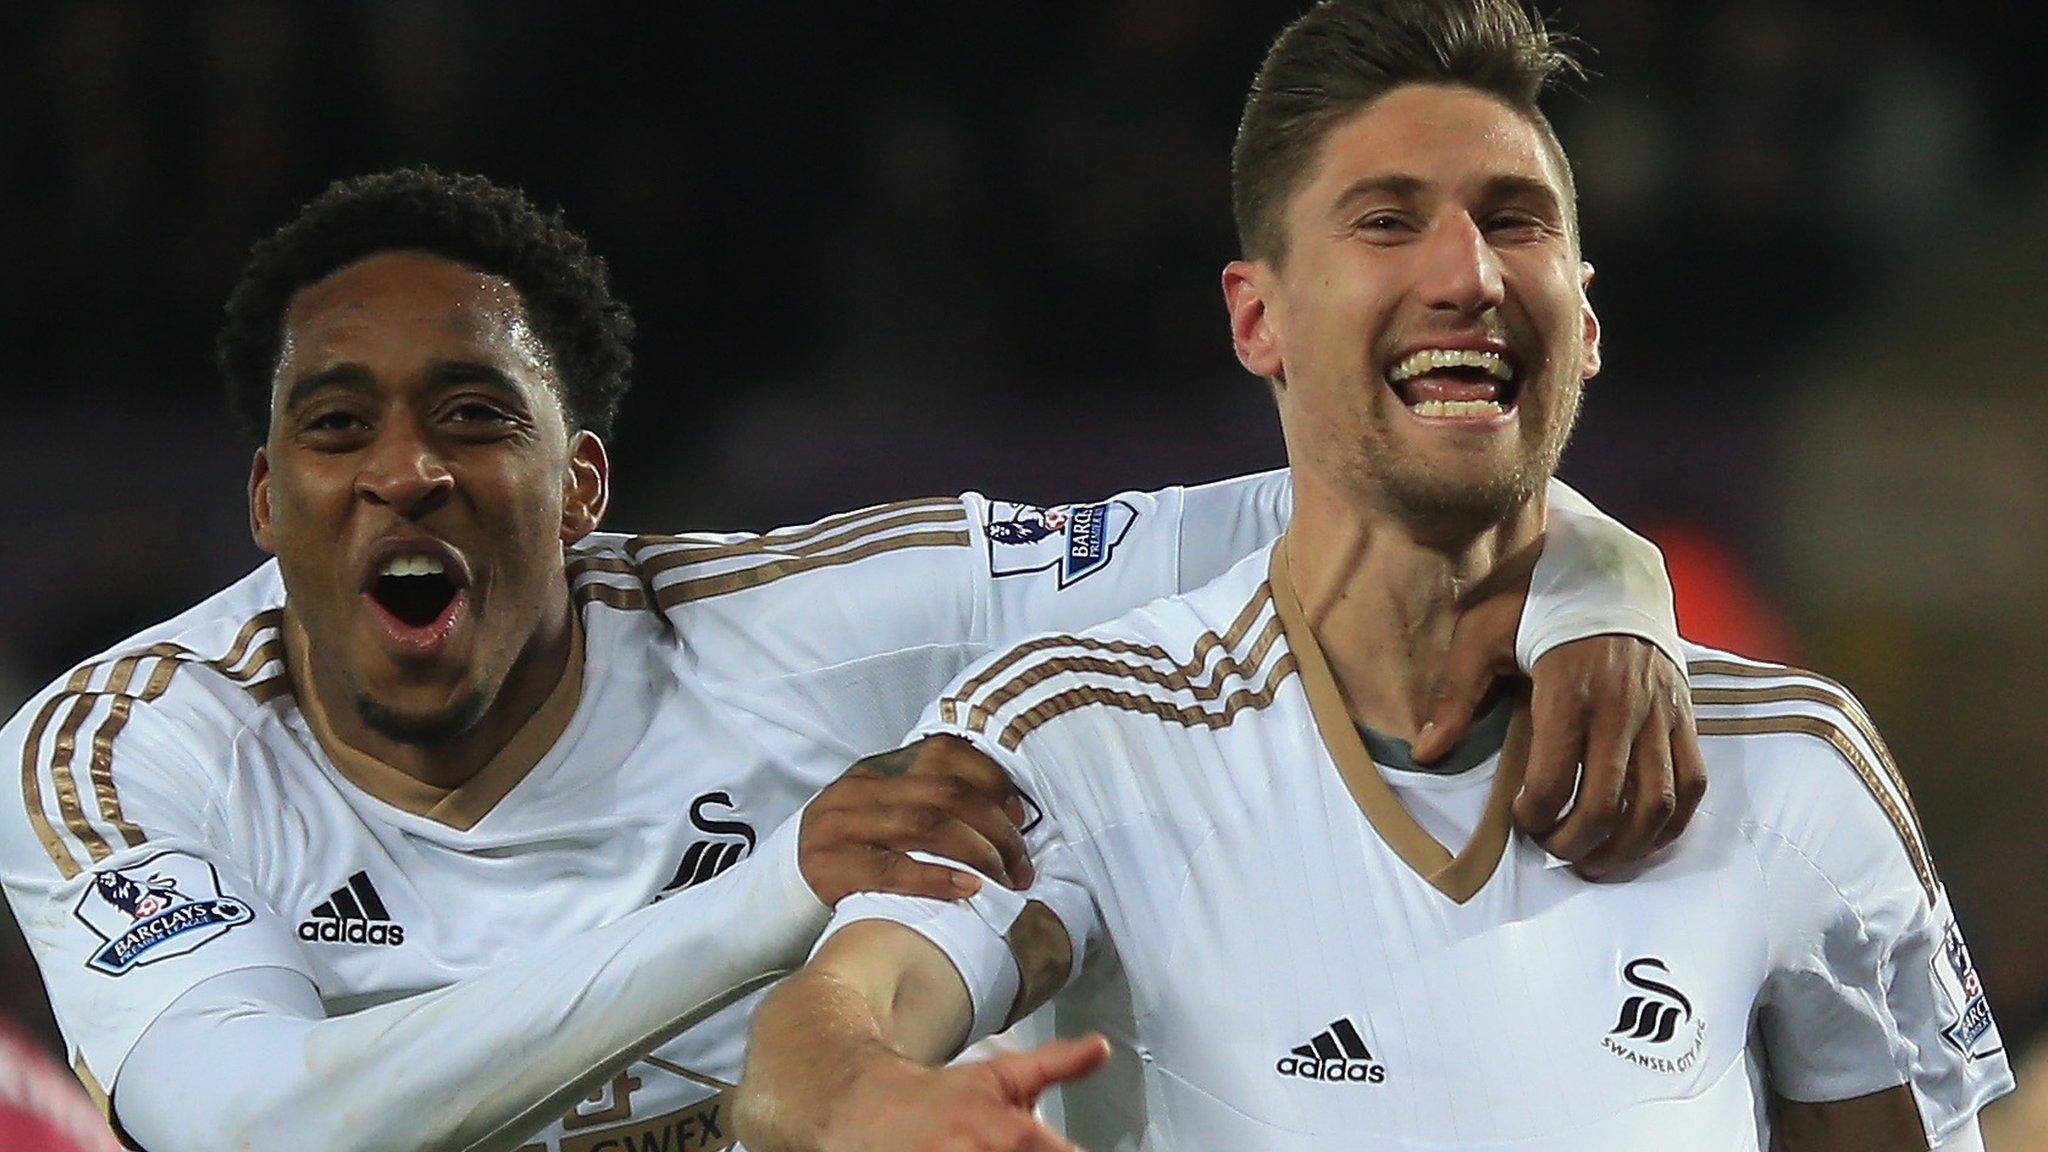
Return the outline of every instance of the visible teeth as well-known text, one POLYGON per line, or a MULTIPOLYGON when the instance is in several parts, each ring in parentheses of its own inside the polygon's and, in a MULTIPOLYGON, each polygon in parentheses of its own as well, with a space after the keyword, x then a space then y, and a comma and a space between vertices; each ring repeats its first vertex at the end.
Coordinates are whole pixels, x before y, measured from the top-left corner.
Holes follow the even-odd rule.
POLYGON ((445 571, 444 565, 438 558, 417 555, 395 557, 387 561, 378 573, 383 576, 410 577, 436 575, 443 575, 445 571))
POLYGON ((1505 382, 1511 381, 1514 374, 1512 368, 1498 353, 1480 350, 1422 349, 1405 357, 1388 371, 1389 381, 1397 384, 1431 371, 1450 368, 1469 368, 1483 370, 1498 380, 1505 382))
POLYGON ((1419 416, 1437 418, 1447 418, 1500 415, 1506 409, 1498 402, 1487 400, 1450 400, 1428 399, 1415 403, 1411 410, 1419 416))

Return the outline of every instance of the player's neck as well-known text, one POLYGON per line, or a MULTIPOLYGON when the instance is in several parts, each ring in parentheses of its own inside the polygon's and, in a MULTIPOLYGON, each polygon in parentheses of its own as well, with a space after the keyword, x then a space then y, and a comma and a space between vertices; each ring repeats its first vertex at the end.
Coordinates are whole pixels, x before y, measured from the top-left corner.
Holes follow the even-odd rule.
POLYGON ((451 740, 423 743, 394 738, 366 722, 345 687, 338 669, 304 649, 304 632, 288 624, 285 641, 300 648, 291 654, 296 691, 312 697, 300 703, 311 714, 317 716, 316 733, 323 741, 338 740, 348 748, 435 789, 453 791, 477 775, 541 713, 570 670, 569 665, 580 649, 574 609, 568 605, 559 617, 546 620, 527 645, 477 723, 451 740))
POLYGON ((1293 517, 1287 535, 1293 587, 1354 720, 1389 736, 1412 741, 1428 716, 1431 693, 1449 648, 1460 600, 1504 558, 1537 540, 1543 528, 1545 508, 1543 493, 1495 527, 1451 544, 1424 540, 1398 517, 1296 473, 1293 517))

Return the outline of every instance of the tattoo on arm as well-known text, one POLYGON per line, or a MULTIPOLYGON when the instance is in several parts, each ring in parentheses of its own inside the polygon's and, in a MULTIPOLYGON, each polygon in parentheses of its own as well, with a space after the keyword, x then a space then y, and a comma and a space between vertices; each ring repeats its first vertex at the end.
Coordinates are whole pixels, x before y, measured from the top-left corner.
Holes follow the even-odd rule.
POLYGON ((1047 1001, 1067 982, 1072 966, 1072 945, 1065 927, 1047 905, 1038 901, 1030 901, 1005 936, 1018 966, 1021 983, 1016 1001, 1003 1027, 1008 1027, 1047 1001))
POLYGON ((905 747, 864 757, 851 767, 858 769, 864 769, 878 775, 888 777, 899 777, 906 773, 915 761, 919 745, 913 744, 905 747))

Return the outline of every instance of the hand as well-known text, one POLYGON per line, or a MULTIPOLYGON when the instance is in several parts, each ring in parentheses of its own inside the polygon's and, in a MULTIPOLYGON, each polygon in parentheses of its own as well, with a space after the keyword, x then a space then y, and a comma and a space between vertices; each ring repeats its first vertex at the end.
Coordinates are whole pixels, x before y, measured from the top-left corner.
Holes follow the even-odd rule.
MULTIPOLYGON (((1532 741, 1523 785, 1514 805, 1516 824, 1558 858, 1572 862, 1581 875, 1597 879, 1668 844, 1684 829, 1705 792, 1706 782, 1686 681, 1662 650, 1633 636, 1606 634, 1555 647, 1535 664, 1531 692, 1532 741)), ((1451 649, 1429 719, 1413 749, 1416 760, 1427 763, 1447 753, 1462 737, 1499 675, 1519 676, 1513 646, 1527 591, 1526 575, 1466 606, 1455 627, 1451 649)))
POLYGON ((854 891, 881 891, 946 899, 961 898, 979 890, 979 879, 958 870, 913 859, 906 853, 917 849, 960 862, 1020 889, 1029 885, 1033 872, 1019 828, 1025 811, 1006 772, 964 740, 943 735, 859 761, 819 794, 804 811, 798 846, 799 868, 818 899, 830 906, 854 891))
POLYGON ((1079 1148, 1038 1121, 1033 1110, 1037 1099, 1049 1086, 1086 1076, 1109 1059, 1108 1044, 1098 1035, 1080 1039, 1055 1041, 1031 1050, 943 1068, 928 1068, 892 1057, 855 1081, 844 1104, 828 1120, 820 1147, 828 1152, 1082 1152, 1079 1148))

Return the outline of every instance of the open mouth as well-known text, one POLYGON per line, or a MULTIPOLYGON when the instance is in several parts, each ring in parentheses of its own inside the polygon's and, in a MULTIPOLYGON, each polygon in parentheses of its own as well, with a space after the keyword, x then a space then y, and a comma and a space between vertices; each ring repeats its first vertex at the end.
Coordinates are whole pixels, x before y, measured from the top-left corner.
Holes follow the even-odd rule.
POLYGON ((410 627, 424 627, 440 619, 454 601, 460 588, 446 574, 439 562, 420 557, 410 557, 388 562, 372 584, 371 595, 391 615, 410 627))
POLYGON ((468 582, 466 574, 456 561, 427 548, 408 548, 386 557, 376 566, 363 592, 386 618, 386 624, 408 643, 422 643, 447 633, 464 601, 468 582))
POLYGON ((1417 416, 1430 419, 1466 420, 1498 418, 1513 410, 1520 388, 1519 373, 1513 361, 1503 352, 1485 349, 1424 348, 1403 356, 1387 369, 1385 379, 1402 403, 1417 416))

